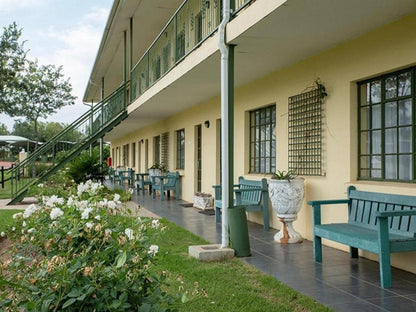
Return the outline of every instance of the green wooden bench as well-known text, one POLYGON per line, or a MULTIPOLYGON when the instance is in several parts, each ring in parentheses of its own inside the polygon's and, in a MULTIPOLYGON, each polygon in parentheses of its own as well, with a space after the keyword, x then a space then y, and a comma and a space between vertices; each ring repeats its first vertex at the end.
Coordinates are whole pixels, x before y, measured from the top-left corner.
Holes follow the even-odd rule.
MULTIPOLYGON (((249 180, 244 179, 243 177, 239 177, 239 183, 234 186, 234 192, 236 196, 234 200, 234 205, 239 206, 241 205, 246 207, 246 211, 263 211, 264 227, 267 231, 269 228, 269 199, 268 192, 267 179, 265 178, 259 181, 249 180)), ((215 191, 215 209, 216 221, 219 222, 221 221, 221 211, 222 207, 221 194, 221 185, 214 185, 213 187, 215 191)))
POLYGON ((135 185, 134 184, 134 170, 131 168, 126 169, 128 170, 118 170, 120 187, 124 185, 124 181, 128 181, 128 184, 131 186, 135 185))
POLYGON ((149 188, 149 196, 152 192, 152 182, 149 176, 149 173, 137 173, 136 176, 136 186, 138 196, 140 193, 140 189, 142 190, 142 194, 145 195, 145 186, 147 185, 149 188))
POLYGON ((151 186, 152 188, 153 198, 157 197, 156 196, 156 190, 160 192, 160 196, 162 201, 164 201, 164 191, 167 191, 167 196, 170 197, 170 190, 175 190, 176 200, 180 200, 180 187, 179 172, 170 172, 168 171, 165 176, 151 176, 151 180, 152 182, 151 186))
POLYGON ((119 178, 119 176, 115 170, 111 167, 109 167, 109 178, 114 185, 115 183, 120 181, 119 178))
POLYGON ((323 238, 350 246, 350 254, 352 258, 358 258, 358 249, 364 250, 378 254, 379 258, 380 281, 383 288, 391 287, 391 270, 390 253, 412 251, 416 251, 416 196, 409 196, 359 191, 351 185, 348 189, 348 199, 315 201, 307 201, 313 208, 314 259, 318 262, 322 262, 322 248, 321 239, 323 238), (321 205, 348 204, 348 223, 321 224, 321 205))

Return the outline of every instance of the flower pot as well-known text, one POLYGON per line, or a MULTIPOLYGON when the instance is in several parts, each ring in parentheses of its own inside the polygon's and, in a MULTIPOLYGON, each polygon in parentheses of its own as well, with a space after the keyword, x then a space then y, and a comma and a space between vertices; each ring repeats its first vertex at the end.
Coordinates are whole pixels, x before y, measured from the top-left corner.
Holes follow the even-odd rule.
POLYGON ((273 207, 276 212, 278 218, 283 224, 282 229, 275 235, 274 240, 280 243, 298 243, 303 241, 302 237, 298 232, 294 230, 292 223, 297 219, 297 214, 302 207, 302 203, 304 198, 304 178, 297 178, 292 180, 277 180, 271 179, 268 186, 270 199, 273 207))
POLYGON ((193 206, 200 209, 205 210, 213 209, 213 199, 212 195, 208 194, 201 195, 197 194, 195 194, 193 198, 193 206))
MULTIPOLYGON (((159 169, 148 169, 149 177, 150 180, 152 180, 151 176, 161 176, 163 175, 161 170, 159 169)), ((160 184, 160 179, 155 179, 155 184, 160 184)))

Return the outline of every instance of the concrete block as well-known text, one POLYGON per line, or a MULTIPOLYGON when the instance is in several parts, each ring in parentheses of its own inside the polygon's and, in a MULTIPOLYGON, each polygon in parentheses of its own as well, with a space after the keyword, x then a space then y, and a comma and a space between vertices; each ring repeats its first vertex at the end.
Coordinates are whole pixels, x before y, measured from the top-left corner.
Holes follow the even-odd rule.
POLYGON ((230 248, 221 248, 221 244, 213 244, 209 245, 203 245, 189 246, 188 250, 190 256, 196 258, 200 261, 208 262, 213 261, 219 261, 232 258, 234 257, 234 250, 230 248))

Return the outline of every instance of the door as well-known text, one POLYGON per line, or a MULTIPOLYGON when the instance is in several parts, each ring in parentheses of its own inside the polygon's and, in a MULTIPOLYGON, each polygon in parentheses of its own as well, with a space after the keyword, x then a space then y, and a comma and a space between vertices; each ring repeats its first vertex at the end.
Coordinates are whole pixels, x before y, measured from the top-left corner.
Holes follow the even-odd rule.
POLYGON ((196 129, 196 191, 201 193, 202 189, 202 126, 197 124, 196 129))

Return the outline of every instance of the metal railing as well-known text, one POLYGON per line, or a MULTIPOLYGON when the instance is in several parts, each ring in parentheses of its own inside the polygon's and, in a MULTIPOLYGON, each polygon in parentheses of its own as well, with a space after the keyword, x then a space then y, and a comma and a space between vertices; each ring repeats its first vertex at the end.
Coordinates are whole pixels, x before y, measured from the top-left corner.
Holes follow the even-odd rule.
MULTIPOLYGON (((221 21, 222 10, 222 0, 186 0, 179 8, 132 70, 130 80, 131 84, 130 101, 132 102, 136 99, 168 72, 186 56, 196 48, 216 31, 221 21)), ((253 0, 234 0, 234 13, 241 9, 253 0)))
POLYGON ((3 166, 0 167, 0 184, 2 189, 6 188, 5 187, 5 182, 9 181, 11 179, 11 175, 9 175, 6 179, 6 174, 10 171, 12 170, 15 165, 13 164, 12 163, 11 167, 6 168, 3 166))
POLYGON ((54 137, 48 142, 40 146, 36 151, 31 154, 11 171, 11 195, 13 199, 33 184, 53 170, 62 163, 67 161, 69 156, 84 149, 86 144, 90 143, 99 134, 103 131, 123 112, 125 112, 126 104, 126 86, 123 85, 102 101, 93 107, 61 132, 54 137), (70 134, 71 138, 76 136, 77 140, 71 144, 66 144, 66 149, 60 148, 62 141, 70 134))

